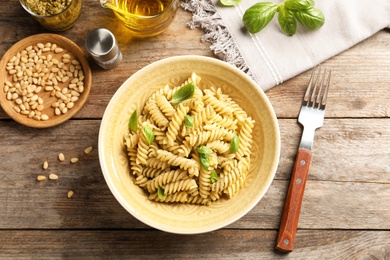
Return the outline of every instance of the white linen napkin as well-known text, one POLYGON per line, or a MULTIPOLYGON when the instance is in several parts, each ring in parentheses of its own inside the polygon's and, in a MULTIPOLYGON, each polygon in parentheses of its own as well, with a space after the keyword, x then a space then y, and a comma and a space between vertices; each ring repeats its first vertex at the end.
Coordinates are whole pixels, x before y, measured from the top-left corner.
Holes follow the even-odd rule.
MULTIPOLYGON (((244 0, 237 7, 224 7, 219 4, 219 0, 184 0, 182 4, 183 9, 193 12, 192 22, 188 23, 190 27, 202 27, 205 33, 201 40, 212 42, 211 49, 222 59, 234 65, 249 74, 258 84, 264 90, 271 88, 319 64, 337 54, 342 52, 386 27, 390 26, 390 0, 317 0, 315 6, 323 11, 325 18, 325 24, 317 30, 311 31, 298 26, 297 33, 291 37, 282 33, 277 20, 277 13, 269 24, 259 33, 251 34, 245 30, 242 20, 243 13, 251 6, 262 0, 244 0)), ((277 3, 282 1, 270 0, 277 3)))

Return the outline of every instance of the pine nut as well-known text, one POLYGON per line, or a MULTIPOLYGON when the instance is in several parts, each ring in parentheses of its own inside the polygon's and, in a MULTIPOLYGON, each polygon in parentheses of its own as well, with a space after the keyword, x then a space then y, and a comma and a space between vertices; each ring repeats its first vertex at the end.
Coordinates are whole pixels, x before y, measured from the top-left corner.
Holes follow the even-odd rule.
POLYGON ((70 103, 67 103, 66 107, 69 109, 73 108, 74 107, 74 103, 72 102, 68 102, 70 103))
POLYGON ((63 49, 59 47, 55 48, 54 51, 55 53, 59 53, 63 52, 63 49))
POLYGON ((67 193, 67 198, 69 199, 73 197, 74 193, 74 191, 73 190, 69 190, 67 193))
POLYGON ((22 112, 21 111, 21 109, 19 107, 15 106, 12 108, 18 113, 22 112))
POLYGON ((49 175, 49 179, 52 180, 57 180, 58 179, 58 175, 52 173, 49 175))
POLYGON ((48 165, 48 161, 44 161, 42 167, 44 170, 48 169, 49 163, 48 165))
POLYGON ((52 43, 50 48, 52 52, 53 51, 57 48, 57 44, 54 43, 53 45, 52 43))
POLYGON ((75 164, 74 163, 78 162, 79 159, 77 158, 71 158, 70 162, 71 160, 71 163, 75 164))
POLYGON ((58 155, 58 159, 61 161, 64 161, 65 159, 65 157, 63 153, 61 153, 58 155))
POLYGON ((84 154, 89 154, 92 150, 93 149, 92 146, 88 146, 90 147, 85 148, 84 152, 86 153, 84 154))
POLYGON ((46 176, 42 175, 38 175, 37 178, 38 181, 41 181, 46 180, 46 176))
POLYGON ((61 114, 61 110, 57 107, 56 109, 55 107, 55 115, 60 115, 61 114))

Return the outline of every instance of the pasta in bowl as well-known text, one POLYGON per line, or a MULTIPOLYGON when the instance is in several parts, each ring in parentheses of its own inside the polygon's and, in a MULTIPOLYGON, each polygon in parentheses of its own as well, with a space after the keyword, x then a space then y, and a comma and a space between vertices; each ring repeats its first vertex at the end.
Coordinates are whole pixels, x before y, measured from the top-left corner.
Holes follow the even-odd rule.
POLYGON ((172 233, 191 234, 213 231, 228 225, 242 217, 260 201, 271 184, 278 164, 280 149, 279 129, 275 114, 266 96, 248 76, 234 67, 216 59, 198 56, 179 56, 162 60, 145 67, 130 77, 116 92, 105 111, 99 134, 99 158, 104 177, 111 191, 123 207, 137 219, 152 227, 172 233))

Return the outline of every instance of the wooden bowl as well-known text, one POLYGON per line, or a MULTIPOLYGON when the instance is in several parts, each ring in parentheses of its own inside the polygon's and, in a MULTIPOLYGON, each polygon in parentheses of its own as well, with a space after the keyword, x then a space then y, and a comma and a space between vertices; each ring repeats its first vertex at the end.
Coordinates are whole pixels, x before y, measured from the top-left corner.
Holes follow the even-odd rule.
POLYGON ((192 234, 208 232, 224 227, 239 219, 251 210, 262 198, 272 183, 279 162, 280 148, 280 138, 278 122, 272 106, 264 92, 243 72, 225 62, 211 58, 191 55, 167 58, 151 64, 132 75, 117 91, 109 103, 105 111, 100 128, 99 137, 99 159, 103 174, 110 190, 123 207, 136 218, 150 226, 170 233, 187 234, 192 234), (251 163, 248 175, 244 185, 233 198, 214 201, 209 206, 174 203, 160 203, 149 200, 146 192, 134 183, 134 176, 131 172, 127 153, 124 147, 123 135, 128 132, 129 119, 135 108, 142 108, 151 94, 166 85, 177 86, 184 82, 190 76, 193 71, 201 77, 199 88, 220 87, 223 93, 227 94, 256 121, 253 129, 251 163))
MULTIPOLYGON (((55 126, 64 122, 76 114, 86 101, 90 92, 92 77, 89 65, 82 50, 73 42, 67 38, 56 34, 38 34, 26 38, 16 43, 5 53, 0 62, 0 104, 6 113, 17 122, 23 125, 36 128, 45 128, 55 126), (49 53, 52 55, 52 60, 56 59, 61 62, 64 54, 68 54, 71 58, 70 60, 78 60, 84 75, 84 90, 81 90, 78 97, 78 100, 73 102, 73 107, 69 106, 70 107, 67 112, 56 115, 55 110, 52 106, 59 98, 53 92, 44 90, 50 84, 48 79, 44 80, 49 83, 40 83, 36 84, 33 82, 28 84, 38 87, 41 86, 41 91, 36 94, 33 90, 33 95, 36 95, 42 99, 43 103, 43 108, 40 112, 48 116, 48 120, 38 120, 26 112, 20 113, 16 107, 23 111, 17 103, 16 99, 12 100, 7 99, 7 92, 20 80, 14 79, 7 69, 8 64, 13 57, 24 50, 29 46, 34 46, 48 43, 55 44, 64 50, 59 54, 52 50, 43 52, 41 56, 46 56, 46 61, 49 53), (12 87, 6 87, 7 81, 13 83, 12 87)), ((63 82, 59 81, 58 85, 59 89, 68 88, 70 80, 63 82)), ((41 74, 38 78, 42 78, 49 75, 51 71, 41 74)), ((69 96, 72 89, 69 89, 68 93, 63 94, 69 96)), ((68 62, 66 65, 68 69, 72 66, 68 62)), ((30 112, 34 110, 31 106, 28 110, 30 112)), ((19 99, 23 99, 19 91, 19 99)), ((29 76, 24 74, 26 81, 29 76)), ((49 70, 56 66, 54 64, 49 70)))

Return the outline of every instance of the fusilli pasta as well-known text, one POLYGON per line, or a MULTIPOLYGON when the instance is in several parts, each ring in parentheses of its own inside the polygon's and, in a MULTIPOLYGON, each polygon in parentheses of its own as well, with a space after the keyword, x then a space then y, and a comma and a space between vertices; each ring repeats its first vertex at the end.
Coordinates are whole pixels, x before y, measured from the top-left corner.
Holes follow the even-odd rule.
POLYGON ((203 89, 200 86, 201 77, 192 72, 192 75, 179 86, 166 86, 153 93, 146 101, 135 123, 138 127, 137 131, 130 131, 124 134, 124 144, 129 159, 130 169, 134 177, 134 183, 146 191, 150 200, 158 202, 175 202, 206 205, 224 198, 232 198, 243 186, 249 172, 252 141, 252 133, 255 122, 230 96, 222 92, 220 88, 209 86, 203 89), (172 101, 177 91, 186 87, 193 87, 193 94, 177 103, 172 101), (191 118, 190 123, 186 121, 187 117, 191 118), (144 131, 147 126, 150 132, 144 131))

